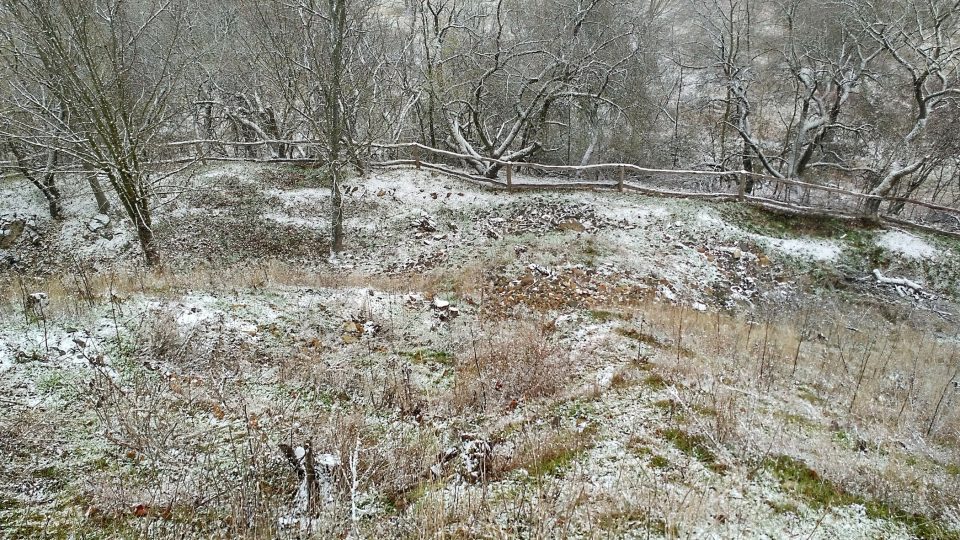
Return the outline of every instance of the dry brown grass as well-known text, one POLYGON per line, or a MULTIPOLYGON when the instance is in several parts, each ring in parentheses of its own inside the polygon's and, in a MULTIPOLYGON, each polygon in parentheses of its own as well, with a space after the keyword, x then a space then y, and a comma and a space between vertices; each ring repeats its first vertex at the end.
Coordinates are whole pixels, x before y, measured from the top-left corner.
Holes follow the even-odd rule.
POLYGON ((135 268, 106 272, 93 272, 78 269, 60 276, 33 278, 9 278, 0 282, 0 313, 15 315, 23 312, 24 293, 46 292, 50 299, 49 316, 75 316, 85 311, 92 305, 118 300, 140 293, 159 298, 175 298, 190 291, 203 290, 211 293, 241 290, 261 290, 274 287, 311 288, 368 288, 394 293, 420 292, 430 297, 443 291, 475 303, 481 302, 484 295, 486 264, 469 264, 457 269, 438 268, 425 272, 413 272, 390 275, 311 268, 276 260, 253 264, 217 265, 198 265, 186 271, 166 269, 154 270, 135 268))
POLYGON ((360 377, 360 371, 329 368, 315 354, 273 355, 264 350, 196 345, 178 331, 175 321, 162 313, 135 329, 130 346, 132 364, 117 363, 118 373, 100 368, 85 388, 87 404, 96 417, 96 430, 120 455, 100 457, 110 463, 118 458, 126 465, 120 472, 112 468, 89 474, 83 498, 91 517, 86 524, 124 534, 146 533, 150 520, 167 535, 225 534, 236 538, 272 538, 285 533, 278 528, 278 518, 286 513, 298 485, 297 473, 284 460, 280 445, 305 446, 339 457, 341 463, 330 470, 331 500, 316 502, 318 535, 340 534, 352 526, 350 515, 356 493, 377 493, 401 507, 413 492, 430 481, 429 468, 441 450, 435 431, 409 423, 385 424, 377 420, 396 405, 366 399, 383 381, 360 377), (139 364, 164 366, 158 370, 136 368, 139 364))
MULTIPOLYGON (((866 310, 845 312, 842 306, 831 306, 819 311, 815 321, 806 313, 787 313, 767 316, 702 313, 669 304, 654 303, 620 310, 633 320, 620 332, 628 337, 639 336, 640 319, 644 327, 645 344, 654 346, 673 359, 671 368, 690 380, 725 377, 731 384, 759 391, 810 389, 831 411, 854 420, 862 420, 906 433, 926 433, 947 383, 956 379, 960 365, 960 354, 952 336, 937 335, 931 330, 922 330, 922 321, 894 326, 877 313, 866 310), (696 358, 676 354, 677 348, 695 353, 696 358)), ((941 405, 929 435, 956 442, 958 413, 941 405)))
POLYGON ((917 314, 892 324, 884 313, 863 306, 832 303, 810 313, 792 312, 738 315, 719 313, 701 314, 672 305, 656 304, 624 309, 624 316, 634 315, 621 334, 627 337, 636 336, 642 319, 645 335, 657 338, 638 341, 638 346, 656 350, 656 371, 674 382, 671 421, 679 422, 691 434, 707 438, 713 450, 747 463, 785 452, 808 462, 825 477, 858 494, 929 516, 937 516, 960 502, 949 487, 957 482, 949 467, 960 459, 960 411, 953 404, 960 395, 956 388, 960 360, 954 336, 935 331, 939 324, 917 314), (678 356, 677 330, 682 327, 682 347, 693 354, 678 356))
POLYGON ((551 341, 544 325, 534 321, 521 319, 507 322, 491 323, 472 333, 471 339, 458 356, 455 382, 450 400, 456 411, 475 410, 484 412, 515 408, 525 402, 557 394, 566 387, 571 373, 570 361, 559 346, 551 341))
MULTIPOLYGON (((125 473, 109 470, 91 474, 86 499, 106 528, 130 520, 139 504, 161 518, 169 512, 183 532, 204 526, 251 538, 277 535, 276 520, 297 485, 296 474, 279 458, 278 444, 303 445, 348 458, 356 452, 361 489, 380 494, 404 516, 392 533, 437 537, 500 532, 497 513, 506 508, 536 509, 535 525, 515 516, 523 526, 538 527, 544 538, 564 535, 556 519, 569 514, 576 498, 548 497, 564 476, 567 489, 581 484, 567 473, 593 443, 593 432, 532 423, 506 436, 513 449, 496 467, 495 482, 522 469, 538 480, 535 491, 509 494, 509 503, 492 504, 481 484, 456 489, 432 479, 429 470, 447 444, 468 429, 491 427, 490 419, 513 411, 534 416, 555 398, 569 395, 574 368, 553 327, 527 314, 502 321, 469 321, 458 339, 450 389, 429 391, 412 382, 405 357, 372 367, 326 363, 323 351, 298 343, 283 353, 195 343, 177 330, 171 314, 158 311, 126 343, 137 366, 165 365, 171 373, 129 368, 117 380, 103 373, 86 390, 104 436, 120 451, 125 473), (453 419, 442 433, 422 421, 423 417, 453 419), (183 462, 204 471, 184 481, 183 462)), ((597 389, 583 400, 603 399, 607 391, 673 401, 664 428, 678 428, 715 452, 721 461, 743 466, 781 446, 836 444, 841 454, 815 465, 826 475, 839 476, 858 465, 860 442, 886 460, 868 470, 857 487, 876 494, 907 493, 933 476, 896 462, 920 458, 933 469, 957 458, 960 422, 951 385, 960 359, 946 336, 934 334, 922 319, 893 325, 880 312, 833 304, 814 312, 702 313, 670 304, 632 301, 602 307, 617 315, 609 320, 621 330, 610 339, 627 340, 644 362, 633 366, 631 352, 611 389, 597 389), (897 447, 899 440, 928 442, 919 452, 897 447), (650 379, 662 381, 656 385, 627 384, 650 379)), ((253 267, 199 268, 187 273, 132 273, 49 280, 31 285, 50 294, 53 316, 84 312, 91 300, 109 306, 111 298, 143 293, 169 299, 199 289, 215 292, 280 287, 367 287, 390 292, 449 292, 482 302, 485 272, 482 266, 410 276, 334 275, 276 262, 253 267)), ((325 511, 342 525, 349 522, 351 473, 347 462, 334 471, 337 497, 325 511)), ((649 507, 668 518, 686 503, 652 501, 644 507, 611 506, 608 520, 650 519, 649 507)), ((921 503, 942 508, 957 501, 942 484, 922 491, 921 503)), ((7 291, 8 311, 19 313, 19 286, 7 291)))

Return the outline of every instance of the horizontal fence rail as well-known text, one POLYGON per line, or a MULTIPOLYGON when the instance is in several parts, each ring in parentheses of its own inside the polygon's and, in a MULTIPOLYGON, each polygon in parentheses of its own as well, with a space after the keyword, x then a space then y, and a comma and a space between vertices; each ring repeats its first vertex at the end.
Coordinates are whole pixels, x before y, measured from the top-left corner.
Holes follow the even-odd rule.
MULTIPOLYGON (((503 160, 476 154, 468 154, 435 148, 415 142, 357 144, 378 158, 363 165, 382 169, 404 167, 432 170, 494 188, 510 191, 533 190, 607 190, 639 193, 651 196, 696 199, 717 202, 735 202, 783 213, 850 220, 865 219, 960 237, 960 209, 910 198, 871 195, 842 187, 819 184, 744 170, 705 171, 650 168, 628 163, 611 163, 580 165, 559 165, 503 160), (470 171, 470 163, 491 165, 491 174, 485 175, 470 171), (887 211, 870 211, 878 204, 887 211)), ((180 164, 192 161, 322 164, 322 159, 306 157, 269 157, 210 155, 208 150, 213 147, 242 149, 261 148, 311 148, 324 146, 321 142, 313 140, 263 140, 245 142, 198 139, 167 143, 170 150, 196 149, 200 155, 187 157, 177 155, 154 164, 180 164)))

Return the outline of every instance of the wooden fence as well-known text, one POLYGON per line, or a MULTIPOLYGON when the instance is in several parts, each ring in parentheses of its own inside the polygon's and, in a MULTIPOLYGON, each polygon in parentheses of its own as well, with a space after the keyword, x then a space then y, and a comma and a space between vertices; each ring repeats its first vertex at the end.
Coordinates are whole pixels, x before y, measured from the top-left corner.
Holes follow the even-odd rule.
MULTIPOLYGON (((746 171, 713 171, 646 168, 627 163, 609 163, 578 166, 506 161, 478 155, 470 155, 434 148, 415 142, 364 145, 377 159, 366 165, 375 168, 407 167, 432 170, 494 188, 509 191, 534 190, 604 190, 641 193, 652 196, 695 199, 718 202, 729 201, 787 214, 827 217, 848 220, 866 220, 914 228, 960 238, 960 209, 909 198, 876 196, 851 190, 840 185, 830 186, 746 171), (495 167, 495 174, 487 176, 468 170, 469 163, 484 163, 495 167), (880 201, 878 211, 872 211, 867 201, 880 201)), ((272 141, 238 142, 197 140, 171 143, 170 148, 197 148, 209 144, 237 148, 264 147, 281 144, 289 146, 318 146, 316 141, 272 141)), ((317 159, 295 158, 260 158, 216 156, 207 155, 200 159, 215 161, 244 161, 278 163, 316 163, 317 159)), ((170 159, 171 163, 199 159, 194 157, 170 159)))
POLYGON ((840 186, 829 186, 745 171, 712 171, 655 169, 624 163, 611 163, 576 166, 503 161, 482 156, 469 155, 433 148, 417 143, 373 145, 383 151, 408 154, 404 157, 372 162, 372 166, 381 168, 400 167, 434 170, 507 191, 534 190, 600 190, 629 191, 654 196, 697 199, 711 201, 733 201, 777 212, 799 215, 828 217, 849 220, 871 220, 944 234, 960 238, 960 209, 912 199, 897 197, 882 197, 850 190, 840 186), (463 163, 480 162, 499 166, 503 177, 489 177, 464 170, 463 163), (871 200, 880 200, 879 211, 873 212, 866 203, 871 200))

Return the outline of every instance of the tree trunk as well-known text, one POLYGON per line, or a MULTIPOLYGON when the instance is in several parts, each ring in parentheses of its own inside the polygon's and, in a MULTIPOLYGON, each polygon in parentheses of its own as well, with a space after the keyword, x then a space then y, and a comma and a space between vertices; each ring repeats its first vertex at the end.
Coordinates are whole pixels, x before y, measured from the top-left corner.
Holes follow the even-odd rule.
POLYGON ((141 223, 137 225, 137 236, 143 252, 147 266, 153 268, 160 267, 161 259, 154 242, 154 233, 150 226, 141 223))
MULTIPOLYGON (((51 177, 50 183, 48 185, 50 195, 48 198, 49 213, 54 220, 61 220, 64 218, 61 198, 59 190, 53 182, 51 177)), ((54 173, 48 173, 48 175, 52 177, 54 173)))
POLYGON ((334 254, 343 250, 343 208, 342 193, 340 185, 340 172, 338 164, 331 164, 331 234, 332 238, 331 245, 331 250, 334 254))
POLYGON ((328 156, 329 160, 331 187, 331 253, 335 254, 343 250, 343 202, 340 184, 342 171, 341 154, 341 146, 346 128, 346 123, 340 109, 343 95, 342 81, 341 77, 343 69, 343 50, 347 27, 346 16, 347 0, 329 0, 330 48, 331 77, 326 95, 327 117, 328 123, 327 127, 330 147, 328 156))
POLYGON ((883 198, 886 197, 898 186, 902 179, 912 174, 921 168, 926 160, 924 158, 902 167, 897 167, 901 164, 897 161, 891 166, 891 170, 887 174, 868 194, 875 197, 866 200, 865 205, 866 213, 871 216, 878 216, 880 208, 883 202, 883 198))
POLYGON ((159 253, 155 246, 149 199, 144 187, 148 183, 145 173, 125 171, 108 171, 108 176, 112 185, 119 196, 127 216, 133 224, 136 230, 138 239, 148 267, 159 267, 161 261, 159 253))
POLYGON ((47 161, 42 176, 38 177, 36 169, 31 165, 31 161, 21 148, 12 141, 8 141, 6 145, 15 158, 15 169, 39 189, 48 203, 48 210, 52 219, 57 220, 63 219, 63 213, 61 195, 55 180, 55 169, 57 161, 58 153, 55 149, 48 149, 47 154, 47 161))
MULTIPOLYGON (((742 165, 744 170, 748 172, 753 172, 752 159, 748 150, 745 146, 742 156, 742 165)), ((753 194, 755 187, 755 178, 748 174, 745 179, 745 186, 744 190, 746 194, 751 195, 753 194)))
POLYGON ((99 214, 107 214, 110 209, 110 204, 105 194, 95 171, 89 168, 88 169, 87 179, 97 204, 97 209, 99 214))
POLYGON ((63 212, 61 194, 55 182, 55 170, 57 165, 58 155, 57 150, 50 148, 47 153, 47 157, 46 170, 43 176, 43 191, 49 202, 49 210, 51 217, 55 220, 59 220, 63 219, 63 212))

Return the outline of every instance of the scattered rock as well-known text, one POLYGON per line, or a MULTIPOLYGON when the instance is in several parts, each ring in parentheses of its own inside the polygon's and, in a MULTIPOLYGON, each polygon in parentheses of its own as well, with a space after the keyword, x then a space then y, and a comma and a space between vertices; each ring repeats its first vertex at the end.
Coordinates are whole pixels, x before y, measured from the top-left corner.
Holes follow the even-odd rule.
POLYGON ((560 222, 557 226, 558 229, 568 231, 579 232, 583 232, 588 229, 579 221, 575 219, 568 219, 560 222))
POLYGON ((743 251, 736 247, 720 247, 719 251, 729 254, 733 259, 737 260, 743 258, 743 251))
POLYGON ((25 231, 27 224, 25 220, 16 218, 1 225, 0 226, 0 248, 7 249, 13 246, 25 231))
POLYGON ((105 227, 110 224, 110 217, 105 214, 99 214, 92 218, 87 225, 88 230, 95 232, 99 231, 105 227))
POLYGON ((422 233, 434 233, 438 231, 438 224, 432 219, 428 216, 422 216, 413 222, 413 227, 422 233))
POLYGON ((508 217, 491 217, 486 220, 489 229, 488 236, 498 238, 505 234, 537 233, 542 234, 557 231, 585 232, 612 226, 635 228, 609 219, 598 213, 595 208, 587 204, 551 200, 544 198, 535 198, 527 202, 512 206, 508 217))
POLYGON ((536 264, 531 264, 528 268, 533 271, 543 276, 548 276, 552 275, 552 271, 546 267, 536 264))
POLYGON ((667 286, 660 284, 657 289, 658 294, 665 298, 671 302, 676 301, 677 297, 675 293, 667 286))
POLYGON ((436 297, 431 304, 432 309, 437 312, 437 315, 440 321, 448 321, 460 315, 460 310, 457 308, 452 306, 449 301, 436 297))
POLYGON ((381 326, 372 321, 359 319, 355 319, 344 323, 344 330, 341 338, 344 344, 350 344, 357 343, 363 336, 371 336, 375 334, 380 330, 381 326))
POLYGON ((598 268, 587 268, 582 265, 565 266, 553 269, 529 265, 519 277, 504 275, 490 275, 492 290, 488 297, 496 299, 484 304, 484 310, 507 313, 519 304, 540 310, 552 310, 568 308, 591 308, 618 303, 631 303, 646 298, 649 294, 649 286, 638 282, 645 278, 639 274, 623 271, 612 265, 603 265, 598 268))
POLYGON ((462 480, 467 482, 474 483, 483 480, 491 469, 493 458, 493 443, 475 434, 466 433, 461 435, 461 439, 458 445, 449 447, 437 456, 437 462, 430 467, 430 474, 435 478, 441 478, 448 474, 454 474, 462 480))

